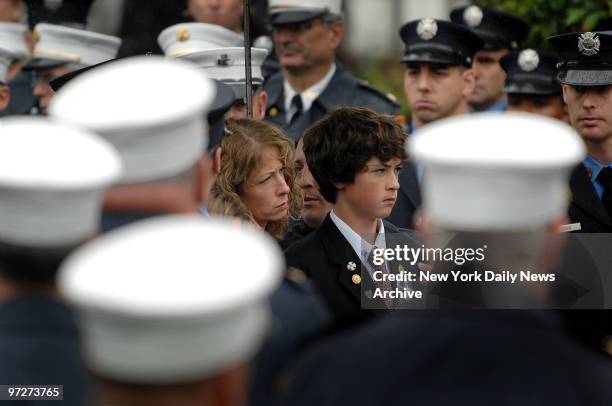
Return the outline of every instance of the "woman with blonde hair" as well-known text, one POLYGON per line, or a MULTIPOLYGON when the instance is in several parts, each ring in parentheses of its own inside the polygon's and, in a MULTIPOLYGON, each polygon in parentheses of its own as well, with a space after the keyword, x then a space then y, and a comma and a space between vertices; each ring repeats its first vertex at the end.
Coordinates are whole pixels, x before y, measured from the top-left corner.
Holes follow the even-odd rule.
POLYGON ((294 181, 294 143, 284 135, 281 130, 267 123, 246 119, 238 120, 229 120, 225 128, 232 134, 222 140, 221 169, 211 193, 209 208, 211 214, 234 217, 257 225, 279 240, 283 238, 288 228, 289 216, 298 218, 301 207, 301 193, 294 181))

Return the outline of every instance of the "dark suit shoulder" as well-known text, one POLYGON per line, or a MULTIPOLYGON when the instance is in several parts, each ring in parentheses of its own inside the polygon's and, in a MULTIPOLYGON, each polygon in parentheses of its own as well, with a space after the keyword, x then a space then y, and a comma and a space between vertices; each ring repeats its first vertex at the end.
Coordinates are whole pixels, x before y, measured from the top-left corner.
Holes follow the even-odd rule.
POLYGON ((340 65, 337 65, 337 70, 325 91, 320 95, 319 100, 325 105, 329 107, 334 106, 345 106, 366 107, 383 114, 397 115, 401 114, 400 105, 395 97, 384 93, 355 76, 340 65))
POLYGON ((466 317, 458 312, 443 315, 440 311, 385 318, 329 340, 310 353, 301 363, 286 398, 286 405, 332 404, 369 405, 375 398, 377 404, 413 404, 446 405, 451 398, 454 404, 487 405, 499 400, 500 394, 505 394, 505 404, 537 405, 544 404, 567 405, 583 403, 597 405, 607 405, 612 401, 612 391, 607 383, 611 378, 612 368, 607 363, 580 347, 560 331, 536 320, 525 314, 511 315, 507 312, 494 314, 473 312, 466 317), (527 393, 511 389, 517 385, 538 388, 536 392, 527 393), (497 372, 491 375, 492 365, 505 365, 497 372), (444 368, 439 369, 438 365, 441 355, 445 361, 444 368), (419 382, 408 389, 402 382, 419 382), (355 385, 355 376, 368 385, 355 385), (458 385, 457 376, 467 377, 458 385), (442 394, 439 390, 440 386, 448 389, 442 394))
POLYGON ((369 84, 369 83, 363 80, 358 80, 358 90, 368 101, 381 106, 378 111, 383 112, 388 111, 389 114, 399 114, 400 112, 401 106, 396 97, 390 93, 385 93, 369 84))
POLYGON ((323 246, 316 232, 314 232, 290 245, 285 251, 285 258, 287 263, 287 267, 293 267, 301 270, 310 276, 310 265, 313 259, 317 260, 321 260, 321 256, 314 256, 313 258, 312 252, 320 252, 323 256, 323 246))

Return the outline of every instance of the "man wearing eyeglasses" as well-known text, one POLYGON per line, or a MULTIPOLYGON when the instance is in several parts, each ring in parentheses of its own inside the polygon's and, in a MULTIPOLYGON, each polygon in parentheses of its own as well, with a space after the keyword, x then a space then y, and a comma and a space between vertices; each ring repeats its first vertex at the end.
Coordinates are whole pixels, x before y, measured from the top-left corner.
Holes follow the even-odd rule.
POLYGON ((270 77, 263 88, 269 96, 266 114, 268 121, 283 128, 289 137, 297 141, 305 130, 328 113, 340 107, 352 106, 367 107, 384 114, 399 116, 400 108, 394 97, 385 95, 356 78, 336 62, 335 54, 341 43, 344 32, 344 22, 341 14, 342 0, 310 0, 307 5, 301 0, 269 0, 269 19, 273 29, 272 34, 281 71, 270 77))

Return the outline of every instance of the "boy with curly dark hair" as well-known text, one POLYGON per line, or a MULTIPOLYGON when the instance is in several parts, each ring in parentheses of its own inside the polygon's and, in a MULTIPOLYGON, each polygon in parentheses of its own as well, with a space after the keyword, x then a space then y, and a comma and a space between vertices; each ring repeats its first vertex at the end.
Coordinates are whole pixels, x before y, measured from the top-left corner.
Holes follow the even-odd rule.
POLYGON ((303 135, 304 150, 308 166, 319 186, 322 196, 335 207, 315 232, 292 246, 286 252, 287 264, 303 270, 310 276, 338 323, 342 324, 356 321, 371 313, 362 311, 362 292, 368 298, 372 292, 362 290, 362 277, 364 290, 371 283, 373 266, 371 259, 374 248, 385 248, 395 243, 392 236, 397 234, 399 230, 383 219, 389 215, 396 201, 399 188, 398 174, 406 157, 404 146, 406 135, 402 128, 389 116, 382 115, 365 108, 341 108, 330 114, 307 130, 303 135))

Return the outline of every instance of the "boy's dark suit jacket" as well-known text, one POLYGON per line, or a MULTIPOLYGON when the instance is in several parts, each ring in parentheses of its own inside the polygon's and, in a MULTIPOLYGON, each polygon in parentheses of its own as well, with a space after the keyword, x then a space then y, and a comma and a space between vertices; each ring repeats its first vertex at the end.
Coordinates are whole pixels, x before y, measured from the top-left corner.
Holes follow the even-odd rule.
MULTIPOLYGON (((377 313, 386 313, 385 311, 369 310, 361 310, 362 288, 366 294, 373 289, 373 283, 367 271, 361 272, 362 264, 358 256, 328 215, 316 231, 294 244, 285 253, 288 267, 294 267, 302 270, 310 276, 317 290, 329 308, 337 324, 342 325, 354 323, 377 313), (361 275, 362 281, 358 284, 353 281, 354 275, 361 275)), ((392 248, 398 245, 407 245, 411 247, 419 247, 419 243, 390 223, 384 222, 387 248, 392 248)), ((396 273, 400 264, 395 261, 389 263, 391 272, 396 273)), ((401 264, 406 272, 413 270, 406 264, 401 264)), ((384 305, 381 301, 376 307, 384 309, 384 305)))

